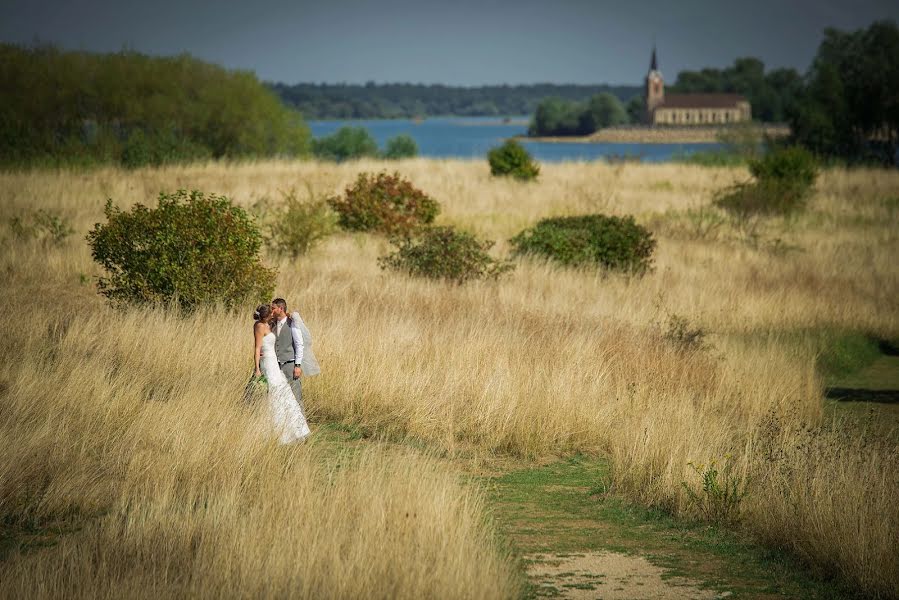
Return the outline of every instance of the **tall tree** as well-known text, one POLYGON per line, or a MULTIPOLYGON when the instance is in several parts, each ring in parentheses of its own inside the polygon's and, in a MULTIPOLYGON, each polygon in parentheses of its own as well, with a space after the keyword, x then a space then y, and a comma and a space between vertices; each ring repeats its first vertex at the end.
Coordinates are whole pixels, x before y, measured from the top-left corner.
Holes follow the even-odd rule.
POLYGON ((806 78, 807 84, 799 100, 791 111, 790 121, 796 140, 819 154, 841 158, 852 162, 874 160, 887 164, 896 164, 899 145, 899 29, 892 20, 873 23, 868 29, 850 32, 828 29, 806 78))

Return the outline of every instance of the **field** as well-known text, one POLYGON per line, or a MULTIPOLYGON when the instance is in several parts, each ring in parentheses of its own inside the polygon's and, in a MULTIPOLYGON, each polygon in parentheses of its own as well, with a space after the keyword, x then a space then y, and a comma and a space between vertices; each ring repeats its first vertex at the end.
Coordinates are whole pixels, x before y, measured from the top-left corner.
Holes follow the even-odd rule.
POLYGON ((871 597, 899 597, 899 438, 894 404, 868 403, 850 410, 824 397, 827 386, 864 368, 899 339, 899 172, 833 169, 823 172, 808 212, 787 221, 731 223, 706 207, 715 190, 749 176, 741 168, 597 163, 544 165, 538 184, 493 179, 482 162, 415 160, 398 163, 357 162, 338 165, 307 162, 214 163, 161 169, 9 172, 0 174, 3 291, 0 435, 6 454, 0 470, 0 510, 9 544, 0 563, 0 596, 46 597, 296 596, 301 597, 517 597, 528 590, 519 553, 499 531, 487 491, 469 476, 504 463, 538 466, 573 455, 606 459, 611 467, 596 485, 620 498, 688 520, 727 515, 737 531, 871 597), (225 194, 245 207, 293 188, 318 194, 337 194, 362 171, 396 168, 443 204, 438 223, 459 225, 495 241, 495 255, 509 253, 508 239, 543 216, 586 213, 631 214, 654 231, 659 243, 653 272, 638 279, 523 260, 502 280, 455 286, 381 272, 375 259, 390 246, 379 236, 337 234, 297 261, 269 257, 280 271, 277 293, 299 310, 313 333, 324 375, 304 382, 304 399, 317 440, 295 449, 275 448, 255 435, 260 415, 240 402, 250 367, 252 306, 237 315, 213 307, 189 316, 160 309, 112 309, 94 291, 95 264, 83 236, 99 220, 107 197, 124 207, 182 187, 225 194), (57 244, 19 232, 9 221, 40 208, 71 222, 76 234, 57 244), (746 493, 731 504, 699 486, 714 467, 714 482, 746 493))

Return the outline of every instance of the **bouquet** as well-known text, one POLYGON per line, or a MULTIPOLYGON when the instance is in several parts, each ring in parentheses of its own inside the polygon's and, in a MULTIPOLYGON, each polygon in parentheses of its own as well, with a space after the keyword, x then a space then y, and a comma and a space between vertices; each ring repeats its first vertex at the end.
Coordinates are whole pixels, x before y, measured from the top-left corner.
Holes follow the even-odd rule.
POLYGON ((268 381, 264 375, 257 376, 252 376, 245 387, 244 400, 246 404, 253 404, 258 397, 263 397, 267 394, 268 388, 268 381))

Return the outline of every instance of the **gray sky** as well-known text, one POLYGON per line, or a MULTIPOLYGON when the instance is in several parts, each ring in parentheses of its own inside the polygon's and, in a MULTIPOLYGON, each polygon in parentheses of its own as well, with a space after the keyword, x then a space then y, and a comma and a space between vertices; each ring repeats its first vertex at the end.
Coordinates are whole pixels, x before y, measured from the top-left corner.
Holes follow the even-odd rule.
POLYGON ((51 42, 67 49, 114 51, 126 47, 153 55, 184 52, 228 67, 254 70, 264 80, 290 82, 414 82, 462 85, 536 83, 640 83, 646 71, 654 37, 658 46, 660 67, 670 82, 679 70, 728 66, 738 56, 758 56, 770 67, 791 66, 805 72, 826 28, 857 29, 883 18, 899 19, 899 1, 755 0, 606 1, 602 0, 458 0, 443 2, 428 0, 322 0, 318 2, 269 0, 0 0, 0 40, 8 42, 51 42))

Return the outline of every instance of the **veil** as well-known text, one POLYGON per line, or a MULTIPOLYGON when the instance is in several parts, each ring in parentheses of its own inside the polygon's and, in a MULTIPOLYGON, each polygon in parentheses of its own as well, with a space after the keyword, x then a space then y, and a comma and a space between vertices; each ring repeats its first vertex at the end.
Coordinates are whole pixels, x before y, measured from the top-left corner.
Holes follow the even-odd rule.
POLYGON ((300 365, 302 369, 304 376, 312 376, 320 374, 321 370, 319 365, 312 350, 312 338, 311 334, 297 311, 291 312, 291 328, 299 333, 303 342, 303 357, 300 365))

